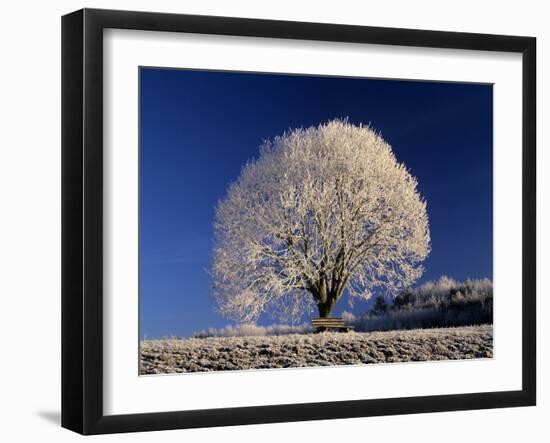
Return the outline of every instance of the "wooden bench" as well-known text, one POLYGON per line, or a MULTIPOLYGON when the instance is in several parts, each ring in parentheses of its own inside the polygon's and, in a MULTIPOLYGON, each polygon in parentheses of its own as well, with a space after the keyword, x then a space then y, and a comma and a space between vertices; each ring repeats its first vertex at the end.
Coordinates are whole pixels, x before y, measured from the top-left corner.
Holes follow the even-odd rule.
POLYGON ((312 324, 316 331, 317 332, 329 331, 348 332, 354 328, 344 324, 344 320, 341 318, 336 318, 328 317, 326 318, 312 318, 312 324))

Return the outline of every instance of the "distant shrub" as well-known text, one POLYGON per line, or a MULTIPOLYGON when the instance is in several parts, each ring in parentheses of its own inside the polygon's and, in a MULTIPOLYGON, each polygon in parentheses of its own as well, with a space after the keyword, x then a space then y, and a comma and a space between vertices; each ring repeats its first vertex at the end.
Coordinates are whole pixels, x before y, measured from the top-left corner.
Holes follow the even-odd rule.
POLYGON ((413 304, 414 304, 415 300, 415 294, 410 290, 406 290, 399 294, 398 294, 394 300, 393 307, 396 309, 402 309, 408 307, 413 304))
POLYGON ((341 317, 344 321, 346 324, 350 324, 356 320, 356 316, 354 314, 347 311, 343 311, 341 315, 341 317))
POLYGON ((493 322, 493 285, 489 279, 468 279, 463 282, 459 282, 445 276, 434 282, 428 282, 415 289, 407 289, 396 296, 391 307, 384 311, 382 302, 377 299, 371 311, 363 315, 357 316, 348 313, 344 318, 347 324, 354 326, 355 330, 364 332, 403 329, 409 329, 443 327, 489 324, 493 322))
POLYGON ((389 308, 388 304, 384 296, 380 295, 378 295, 375 301, 375 303, 370 313, 372 315, 381 315, 387 312, 389 308))
POLYGON ((312 326, 306 324, 298 325, 288 325, 278 324, 267 326, 258 326, 254 324, 239 324, 237 325, 229 325, 223 328, 210 328, 193 333, 193 338, 224 337, 262 336, 276 336, 294 334, 301 334, 313 332, 312 326))

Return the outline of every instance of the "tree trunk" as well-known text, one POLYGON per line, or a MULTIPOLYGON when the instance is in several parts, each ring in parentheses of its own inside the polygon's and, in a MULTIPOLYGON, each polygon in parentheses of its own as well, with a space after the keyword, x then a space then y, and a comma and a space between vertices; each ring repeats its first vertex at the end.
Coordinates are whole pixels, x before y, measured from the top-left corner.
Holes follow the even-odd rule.
POLYGON ((319 317, 322 318, 326 318, 330 317, 333 308, 335 304, 336 299, 329 297, 326 302, 320 302, 317 304, 319 311, 319 317))

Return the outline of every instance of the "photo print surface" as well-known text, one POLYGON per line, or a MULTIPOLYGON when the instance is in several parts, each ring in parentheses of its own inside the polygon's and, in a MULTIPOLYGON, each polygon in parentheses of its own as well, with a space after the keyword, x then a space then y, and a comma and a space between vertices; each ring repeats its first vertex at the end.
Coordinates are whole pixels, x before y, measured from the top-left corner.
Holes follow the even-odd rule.
POLYGON ((140 375, 450 360, 493 358, 493 86, 481 84, 197 70, 140 67, 139 166, 139 335, 140 375))

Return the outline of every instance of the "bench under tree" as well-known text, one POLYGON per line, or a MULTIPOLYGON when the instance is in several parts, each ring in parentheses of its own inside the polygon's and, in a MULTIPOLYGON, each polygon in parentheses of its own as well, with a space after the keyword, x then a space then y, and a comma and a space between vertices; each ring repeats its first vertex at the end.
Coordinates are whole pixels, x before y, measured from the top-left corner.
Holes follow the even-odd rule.
POLYGON ((330 331, 347 332, 353 329, 353 327, 345 324, 343 318, 323 317, 318 318, 312 318, 312 324, 316 332, 330 331))

